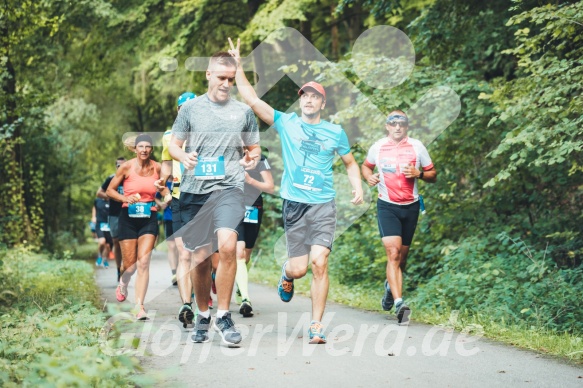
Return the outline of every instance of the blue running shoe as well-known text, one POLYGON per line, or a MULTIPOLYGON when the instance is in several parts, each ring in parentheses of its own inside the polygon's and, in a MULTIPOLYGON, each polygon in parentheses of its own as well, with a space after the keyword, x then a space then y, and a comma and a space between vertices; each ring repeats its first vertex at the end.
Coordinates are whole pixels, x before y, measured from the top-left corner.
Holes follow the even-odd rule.
POLYGON ((309 343, 312 344, 324 344, 327 342, 326 337, 323 333, 324 329, 321 323, 317 321, 312 321, 308 331, 309 337, 309 343))
POLYGON ((293 279, 287 280, 285 276, 285 269, 287 262, 282 266, 282 275, 279 281, 278 286, 278 293, 282 301, 287 303, 293 298, 294 290, 294 286, 293 279))
POLYGON ((102 257, 97 257, 97 259, 95 263, 95 265, 99 267, 100 266, 102 265, 103 261, 102 257))

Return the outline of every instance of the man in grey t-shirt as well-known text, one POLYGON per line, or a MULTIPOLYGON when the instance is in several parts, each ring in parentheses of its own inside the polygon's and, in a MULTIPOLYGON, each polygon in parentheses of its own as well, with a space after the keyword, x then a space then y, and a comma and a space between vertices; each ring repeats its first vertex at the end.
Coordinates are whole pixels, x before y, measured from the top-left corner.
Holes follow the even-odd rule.
POLYGON ((197 318, 192 342, 200 343, 209 341, 208 331, 211 320, 207 302, 210 296, 211 281, 210 274, 210 255, 219 247, 219 262, 215 279, 217 291, 218 309, 214 324, 226 345, 238 344, 242 339, 235 327, 228 310, 236 273, 236 250, 237 234, 235 230, 245 213, 243 187, 245 179, 244 170, 255 167, 260 157, 259 133, 254 114, 248 106, 230 98, 230 91, 234 82, 237 64, 227 52, 218 52, 211 57, 206 74, 208 85, 207 93, 183 104, 174 123, 169 148, 170 155, 184 165, 185 169, 181 183, 180 206, 183 226, 178 233, 182 238, 186 253, 179 260, 189 260, 199 314, 197 318), (194 252, 191 256, 187 251, 194 252))

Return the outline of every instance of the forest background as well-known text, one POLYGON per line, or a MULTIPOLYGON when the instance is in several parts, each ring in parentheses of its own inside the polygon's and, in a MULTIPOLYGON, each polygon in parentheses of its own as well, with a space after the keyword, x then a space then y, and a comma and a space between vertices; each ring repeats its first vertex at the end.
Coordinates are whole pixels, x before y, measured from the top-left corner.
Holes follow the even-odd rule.
MULTIPOLYGON (((358 144, 383 136, 383 126, 357 121, 368 114, 361 99, 367 99, 384 112, 408 108, 435 85, 447 85, 459 95, 462 107, 459 116, 428 148, 439 175, 436 185, 419 185, 429 211, 420 220, 408 264, 406 292, 419 309, 447 315, 451 311, 529 329, 580 336, 583 329, 583 247, 581 202, 583 198, 583 2, 567 1, 355 0, 192 0, 172 1, 152 0, 6 1, 0 5, 0 240, 5 248, 25 246, 50 252, 73 250, 87 239, 87 226, 96 189, 113 170, 116 156, 132 157, 122 146, 122 135, 127 132, 160 132, 172 127, 177 95, 187 90, 200 94, 206 91, 205 73, 189 71, 182 65, 188 57, 207 57, 219 50, 227 50, 227 37, 241 37, 245 56, 280 27, 294 27, 331 61, 326 70, 341 71, 358 89, 347 109, 324 112, 342 125, 351 120, 358 131, 351 140, 357 161, 362 164, 367 151, 358 144), (367 29, 382 25, 394 26, 407 34, 415 46, 416 67, 407 81, 391 90, 373 89, 356 74, 351 50, 356 39, 367 29), (169 57, 177 59, 177 71, 164 71, 159 61, 169 57)), ((382 290, 386 257, 377 235, 375 204, 341 235, 330 260, 330 272, 335 282, 352 290, 382 290)), ((281 199, 266 195, 266 216, 259 248, 268 253, 282 233, 281 199)), ((274 107, 286 111, 297 99, 297 85, 285 77, 263 97, 274 107)), ((287 71, 320 71, 319 81, 332 91, 336 85, 320 64, 298 62, 287 71)), ((270 158, 277 184, 283 167, 276 148, 271 147, 270 158)), ((255 69, 269 66, 269 58, 255 58, 255 69)), ((265 266, 276 263, 264 252, 265 266)))

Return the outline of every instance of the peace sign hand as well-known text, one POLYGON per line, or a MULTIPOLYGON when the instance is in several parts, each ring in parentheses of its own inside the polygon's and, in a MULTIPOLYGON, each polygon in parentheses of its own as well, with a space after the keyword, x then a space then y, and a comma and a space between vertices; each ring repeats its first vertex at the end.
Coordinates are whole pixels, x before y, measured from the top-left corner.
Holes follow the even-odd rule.
POLYGON ((238 65, 240 65, 240 40, 238 37, 237 41, 237 44, 236 49, 230 37, 228 37, 230 48, 227 52, 234 58, 238 65))

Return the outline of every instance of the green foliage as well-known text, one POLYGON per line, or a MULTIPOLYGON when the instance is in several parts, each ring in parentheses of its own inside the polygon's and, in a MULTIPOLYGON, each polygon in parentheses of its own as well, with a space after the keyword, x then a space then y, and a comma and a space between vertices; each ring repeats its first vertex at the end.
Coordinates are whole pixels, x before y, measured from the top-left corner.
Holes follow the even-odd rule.
MULTIPOLYGON (((132 156, 122 150, 121 137, 125 131, 165 131, 175 117, 175 97, 185 90, 205 93, 205 74, 184 69, 184 60, 226 49, 226 37, 241 37, 245 55, 279 27, 295 27, 334 64, 291 62, 289 68, 307 74, 333 89, 339 72, 356 85, 359 93, 348 94, 328 105, 325 114, 351 131, 354 156, 362 164, 368 145, 384 135, 382 114, 396 108, 408 110, 428 92, 436 100, 435 86, 448 85, 459 95, 463 106, 458 117, 428 148, 438 172, 437 184, 418 184, 427 206, 427 214, 421 217, 409 257, 405 284, 407 297, 417 297, 416 312, 447 314, 453 309, 461 309, 467 319, 485 320, 483 311, 503 324, 534 327, 542 332, 581 331, 576 292, 582 288, 583 237, 581 233, 583 190, 582 33, 583 3, 572 1, 541 6, 537 0, 497 0, 472 4, 459 0, 323 0, 236 0, 124 1, 4 1, 0 28, 0 238, 6 245, 32 244, 60 252, 55 258, 86 256, 87 251, 74 248, 82 240, 97 187, 113 170, 113 160, 119 155, 132 156), (408 34, 416 49, 416 67, 407 81, 391 90, 373 89, 356 75, 352 44, 366 28, 382 24, 394 25, 408 34), (164 57, 175 57, 180 67, 168 72, 158 65, 164 57), (515 237, 516 244, 502 237, 501 233, 515 237)), ((386 256, 376 229, 375 204, 337 239, 330 261, 330 274, 355 297, 383 284, 386 256)), ((64 285, 50 270, 57 262, 40 263, 46 282, 19 272, 19 276, 8 276, 18 258, 8 255, 1 259, 2 284, 7 284, 0 303, 47 307, 61 302, 65 316, 70 306, 92 299, 76 281, 64 285), (70 289, 85 296, 76 302, 71 300, 70 289), (26 287, 16 280, 27 279, 26 287)), ((272 258, 275 244, 282 234, 281 199, 266 194, 264 223, 259 246, 263 253, 259 264, 277 272, 277 259, 272 258)), ((297 86, 286 77, 263 98, 278 109, 285 109, 297 101, 297 86)), ((262 145, 268 146, 277 186, 283 169, 278 138, 262 137, 262 145)), ((431 128, 432 117, 421 117, 412 130, 411 136, 423 138, 419 127, 431 128)), ((373 77, 383 77, 389 66, 372 66, 368 69, 373 77)), ((255 68, 268 68, 270 58, 256 58, 255 68)), ((351 207, 339 202, 339 213, 344 221, 351 207)), ((35 273, 37 266, 24 262, 22 267, 35 273)))
POLYGON ((26 386, 126 386, 132 384, 137 366, 137 360, 126 356, 109 356, 102 353, 99 342, 99 334, 107 316, 93 305, 98 299, 98 292, 93 279, 93 269, 85 262, 65 260, 49 260, 26 249, 10 250, 3 248, 0 252, 4 265, 0 266, 0 282, 4 285, 0 298, 0 385, 7 387, 26 386))
POLYGON ((467 238, 451 251, 444 250, 444 256, 436 275, 424 284, 420 285, 415 293, 414 303, 425 310, 435 309, 438 313, 446 311, 459 310, 464 313, 487 315, 491 320, 513 325, 520 324, 538 329, 548 329, 558 332, 566 331, 576 333, 583 331, 583 302, 580 296, 580 285, 583 281, 583 269, 559 269, 550 258, 547 251, 532 250, 523 240, 514 240, 503 233, 489 238, 467 238))
POLYGON ((583 27, 575 21, 583 19, 583 3, 577 3, 560 7, 550 5, 533 9, 515 16, 509 20, 508 25, 525 26, 516 32, 517 47, 503 51, 516 57, 521 74, 520 78, 499 86, 491 98, 498 106, 498 115, 492 119, 491 123, 503 122, 507 128, 504 138, 491 156, 507 160, 507 165, 488 184, 506 181, 517 174, 535 174, 547 182, 561 185, 565 191, 577 191, 582 182, 583 162, 583 103, 580 97, 583 91, 583 65, 580 60, 583 54, 580 42, 583 27))

